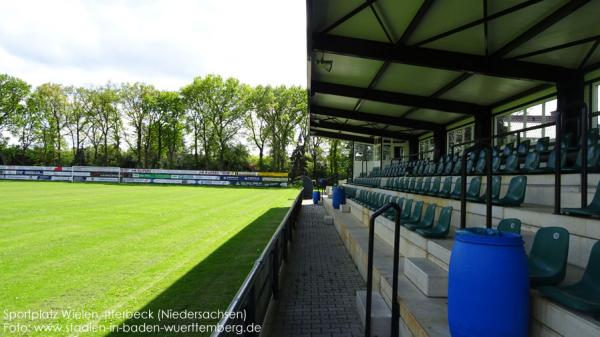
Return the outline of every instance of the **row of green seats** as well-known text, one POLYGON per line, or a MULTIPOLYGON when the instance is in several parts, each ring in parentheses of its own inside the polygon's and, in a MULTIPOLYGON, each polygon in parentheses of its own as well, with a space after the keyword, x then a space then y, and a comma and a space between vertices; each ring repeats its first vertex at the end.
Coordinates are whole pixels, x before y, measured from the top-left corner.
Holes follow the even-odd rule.
MULTIPOLYGON (((457 178, 452 190, 452 177, 449 176, 444 178, 443 184, 440 177, 421 177, 417 178, 413 177, 403 177, 389 178, 382 188, 397 191, 446 198, 460 199, 462 190, 462 177, 457 178)), ((527 183, 527 176, 516 176, 511 178, 506 195, 501 198, 500 196, 501 182, 502 176, 492 176, 492 200, 493 204, 503 206, 512 206, 517 207, 521 205, 525 198, 527 183)), ((486 199, 486 195, 487 191, 481 194, 482 177, 476 176, 471 179, 466 192, 467 201, 484 203, 486 199)))

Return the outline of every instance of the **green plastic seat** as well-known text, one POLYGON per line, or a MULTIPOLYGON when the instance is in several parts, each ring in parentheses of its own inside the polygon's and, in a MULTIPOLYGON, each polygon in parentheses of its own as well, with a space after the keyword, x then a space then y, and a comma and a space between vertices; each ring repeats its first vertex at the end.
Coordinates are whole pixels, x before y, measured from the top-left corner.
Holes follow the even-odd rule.
POLYGON ((549 137, 541 137, 543 138, 539 138, 536 143, 534 149, 536 152, 541 153, 546 152, 548 149, 549 141, 549 137))
POLYGON ((582 279, 576 283, 572 285, 557 287, 548 286, 539 288, 541 294, 560 304, 572 309, 597 315, 600 314, 600 241, 593 245, 582 279))
POLYGON ((452 171, 452 175, 459 175, 461 174, 462 166, 462 159, 458 159, 456 162, 452 171))
MULTIPOLYGON (((500 198, 499 197, 499 196, 501 188, 501 177, 499 176, 492 176, 492 200, 500 198)), ((487 187, 486 185, 486 189, 483 194, 477 197, 470 197, 466 198, 470 201, 475 202, 486 202, 487 194, 487 187)))
POLYGON ((511 206, 516 207, 520 206, 523 202, 525 197, 527 184, 527 176, 514 176, 509 183, 508 189, 504 197, 499 199, 493 199, 492 202, 494 205, 505 206, 511 206))
POLYGON ((421 194, 427 194, 429 191, 431 184, 431 178, 429 177, 425 177, 427 178, 424 178, 422 187, 420 193, 421 194))
POLYGON ((445 177, 444 181, 438 193, 436 193, 436 196, 440 197, 444 197, 444 198, 449 196, 451 192, 452 184, 452 177, 448 176, 449 177, 445 177))
POLYGON ((415 185, 413 190, 411 191, 414 193, 420 193, 422 189, 423 182, 423 178, 421 177, 420 177, 416 179, 415 185))
MULTIPOLYGON (((389 219, 394 219, 395 217, 395 210, 394 208, 390 208, 383 213, 383 216, 389 219)), ((403 198, 401 197, 394 197, 390 196, 389 200, 386 202, 393 202, 401 206, 402 204, 403 198)))
POLYGON ((529 257, 529 271, 530 283, 532 287, 551 285, 556 285, 563 281, 566 273, 566 269, 569 247, 569 232, 565 229, 561 227, 545 227, 539 229, 536 233, 529 257))
POLYGON ((467 199, 478 198, 479 196, 480 191, 481 187, 481 178, 482 177, 478 176, 472 178, 469 184, 469 186, 466 193, 466 197, 467 199))
POLYGON ((405 199, 404 204, 402 209, 402 213, 400 218, 401 220, 405 220, 410 218, 412 209, 413 201, 412 199, 405 199))
POLYGON ((529 172, 534 172, 538 170, 539 166, 539 153, 535 151, 531 152, 529 152, 526 157, 522 171, 529 172))
POLYGON ((445 238, 448 236, 450 229, 453 208, 450 205, 441 209, 437 222, 432 228, 417 228, 415 231, 419 234, 425 237, 432 238, 445 238))
POLYGON ((451 194, 450 195, 451 198, 456 199, 460 199, 461 195, 462 187, 462 177, 458 177, 455 183, 454 188, 451 194))
MULTIPOLYGON (((592 146, 588 146, 587 153, 587 167, 592 169, 597 167, 600 160, 600 148, 597 144, 592 146)), ((565 168, 564 170, 565 172, 572 171, 576 171, 581 169, 582 165, 582 152, 583 151, 579 150, 577 156, 575 164, 571 167, 565 168)))
POLYGON ((492 171, 493 173, 497 173, 500 171, 501 161, 500 157, 495 156, 495 157, 492 158, 492 171))
POLYGON ((418 223, 421 219, 421 215, 424 202, 422 201, 417 201, 414 205, 411 215, 406 219, 402 222, 402 225, 406 225, 408 223, 418 223))
POLYGON ((580 216, 587 217, 596 217, 600 216, 600 180, 597 186, 595 194, 591 202, 587 207, 583 208, 562 208, 561 213, 568 215, 580 216))
POLYGON ((519 234, 521 233, 521 224, 522 224, 520 220, 516 218, 505 218, 500 221, 497 227, 498 231, 505 232, 509 232, 519 234))
POLYGON ((441 177, 435 177, 433 180, 429 189, 426 193, 428 195, 435 196, 439 192, 441 184, 441 177))
POLYGON ((515 154, 510 154, 506 159, 505 166, 503 170, 501 170, 502 172, 513 173, 517 172, 519 168, 518 160, 518 156, 515 154))
POLYGON ((522 141, 518 144, 517 151, 518 156, 522 157, 526 156, 529 152, 530 142, 530 140, 526 140, 522 141))
POLYGON ((409 222, 404 223, 404 226, 409 229, 414 231, 415 230, 421 228, 428 228, 432 227, 434 222, 435 216, 435 212, 437 205, 432 203, 427 206, 425 213, 420 221, 415 223, 409 222))

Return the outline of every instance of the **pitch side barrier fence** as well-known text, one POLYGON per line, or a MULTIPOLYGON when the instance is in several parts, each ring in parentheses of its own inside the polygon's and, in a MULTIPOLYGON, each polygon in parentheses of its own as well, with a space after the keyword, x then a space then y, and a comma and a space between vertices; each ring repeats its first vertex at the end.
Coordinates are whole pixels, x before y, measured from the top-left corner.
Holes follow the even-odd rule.
POLYGON ((113 167, 75 166, 70 167, 52 166, 0 166, 0 179, 7 180, 65 181, 72 182, 97 182, 155 184, 203 185, 274 187, 288 187, 288 173, 280 172, 243 172, 221 171, 185 170, 153 169, 136 169, 113 167))
POLYGON ((277 300, 279 295, 280 277, 283 265, 288 259, 288 250, 293 238, 293 231, 296 227, 296 221, 302 206, 302 190, 301 190, 273 235, 258 258, 226 311, 229 315, 224 315, 212 333, 210 337, 231 337, 235 336, 256 337, 260 335, 260 331, 254 329, 257 325, 262 326, 265 319, 272 299, 277 300))

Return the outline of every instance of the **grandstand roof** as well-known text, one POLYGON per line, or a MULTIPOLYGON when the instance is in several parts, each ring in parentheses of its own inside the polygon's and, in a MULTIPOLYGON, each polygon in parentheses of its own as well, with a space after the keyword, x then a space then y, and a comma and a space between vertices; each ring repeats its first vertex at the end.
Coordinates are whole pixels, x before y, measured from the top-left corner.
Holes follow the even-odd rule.
POLYGON ((311 132, 316 135, 363 141, 375 136, 406 139, 444 128, 448 125, 477 114, 489 113, 492 108, 550 87, 561 81, 600 67, 600 26, 596 20, 600 9, 600 0, 562 0, 526 1, 504 0, 408 0, 307 0, 308 66, 308 84, 310 99, 311 132))

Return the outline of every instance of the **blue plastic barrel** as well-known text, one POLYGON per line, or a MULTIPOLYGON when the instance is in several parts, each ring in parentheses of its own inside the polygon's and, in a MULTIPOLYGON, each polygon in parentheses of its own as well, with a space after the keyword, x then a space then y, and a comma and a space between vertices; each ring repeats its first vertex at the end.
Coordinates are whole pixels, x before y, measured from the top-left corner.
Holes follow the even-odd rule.
POLYGON ((314 191, 313 194, 313 202, 316 206, 319 203, 320 199, 320 192, 318 191, 314 191))
POLYGON ((451 256, 449 269, 448 316, 451 335, 455 337, 528 337, 529 315, 529 284, 527 259, 522 238, 519 234, 502 232, 492 229, 470 228, 457 232, 451 256))
POLYGON ((333 208, 335 209, 339 209, 341 204, 346 204, 345 191, 342 187, 333 187, 333 196, 332 200, 333 208))

